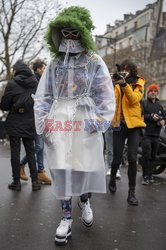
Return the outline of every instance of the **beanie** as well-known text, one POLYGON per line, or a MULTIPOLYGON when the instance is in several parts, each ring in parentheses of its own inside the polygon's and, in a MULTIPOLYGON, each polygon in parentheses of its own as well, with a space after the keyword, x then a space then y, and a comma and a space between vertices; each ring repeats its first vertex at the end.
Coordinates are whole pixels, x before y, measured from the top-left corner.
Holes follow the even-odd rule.
POLYGON ((160 90, 159 86, 157 84, 153 83, 154 84, 149 85, 147 89, 147 93, 148 93, 152 90, 155 90, 159 92, 160 90))

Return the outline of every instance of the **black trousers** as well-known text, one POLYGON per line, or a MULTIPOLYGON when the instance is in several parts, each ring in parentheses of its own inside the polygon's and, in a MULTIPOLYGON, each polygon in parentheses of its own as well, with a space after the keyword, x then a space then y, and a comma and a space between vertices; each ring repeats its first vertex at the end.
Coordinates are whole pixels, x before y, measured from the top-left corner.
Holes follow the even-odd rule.
POLYGON ((159 137, 148 136, 144 136, 144 137, 142 141, 142 159, 143 177, 146 178, 151 178, 153 173, 154 163, 155 165, 155 159, 156 157, 159 144, 159 137))
POLYGON ((126 138, 127 139, 128 151, 128 164, 129 162, 128 169, 128 174, 129 184, 129 188, 134 188, 136 184, 136 178, 137 168, 136 164, 138 145, 139 147, 140 135, 140 128, 133 128, 131 129, 127 128, 126 124, 122 123, 121 124, 121 130, 119 131, 113 131, 113 160, 111 168, 111 175, 116 175, 116 173, 122 161, 123 151, 125 143, 126 138))
POLYGON ((9 137, 10 141, 11 157, 12 174, 14 182, 19 182, 20 180, 20 158, 21 142, 21 138, 26 152, 29 168, 30 170, 30 174, 32 181, 36 181, 37 180, 37 176, 36 161, 35 156, 34 139, 32 138, 28 138, 22 137, 24 138, 19 137, 11 136, 9 137))

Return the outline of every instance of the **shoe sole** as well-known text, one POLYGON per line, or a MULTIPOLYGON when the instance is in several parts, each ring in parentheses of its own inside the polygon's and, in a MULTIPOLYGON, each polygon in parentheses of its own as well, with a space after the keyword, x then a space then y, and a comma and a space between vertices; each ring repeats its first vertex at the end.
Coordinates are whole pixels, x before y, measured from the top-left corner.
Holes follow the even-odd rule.
POLYGON ((136 206, 138 206, 138 203, 132 203, 128 201, 127 201, 129 205, 136 206))
POLYGON ((110 186, 108 186, 110 193, 115 194, 117 190, 115 189, 116 190, 112 190, 110 186))
POLYGON ((32 191, 36 191, 41 190, 41 186, 40 188, 32 188, 32 191))
POLYGON ((19 189, 12 188, 8 187, 8 189, 15 191, 21 191, 21 188, 19 189))
POLYGON ((55 238, 55 244, 59 246, 63 246, 66 245, 71 238, 71 230, 70 228, 66 236, 60 236, 56 235, 55 238))
POLYGON ((25 179, 20 177, 20 180, 24 181, 28 181, 28 179, 25 179))
POLYGON ((38 180, 38 183, 44 185, 51 185, 51 182, 47 182, 38 180))
POLYGON ((93 219, 90 223, 88 223, 84 220, 82 218, 83 225, 87 227, 91 227, 93 223, 93 219))
POLYGON ((111 194, 115 194, 116 192, 117 191, 113 191, 109 189, 109 190, 111 194))

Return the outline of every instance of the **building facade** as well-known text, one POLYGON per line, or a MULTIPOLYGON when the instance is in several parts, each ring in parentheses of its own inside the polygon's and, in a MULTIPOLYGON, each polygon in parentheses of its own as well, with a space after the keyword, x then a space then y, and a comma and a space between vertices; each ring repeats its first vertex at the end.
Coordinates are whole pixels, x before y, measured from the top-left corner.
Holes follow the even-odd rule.
POLYGON ((120 63, 124 59, 130 58, 137 64, 140 70, 141 74, 145 76, 148 84, 155 81, 156 83, 160 84, 161 89, 161 93, 160 97, 162 100, 166 100, 166 43, 166 28, 166 13, 162 11, 163 7, 163 0, 158 0, 152 4, 148 4, 143 10, 139 10, 134 14, 130 13, 128 14, 124 14, 124 20, 116 20, 113 26, 109 24, 107 25, 106 32, 101 36, 96 36, 96 43, 99 55, 105 60, 109 68, 110 72, 115 69, 114 68, 115 63, 120 63), (161 51, 159 56, 158 51, 161 51))

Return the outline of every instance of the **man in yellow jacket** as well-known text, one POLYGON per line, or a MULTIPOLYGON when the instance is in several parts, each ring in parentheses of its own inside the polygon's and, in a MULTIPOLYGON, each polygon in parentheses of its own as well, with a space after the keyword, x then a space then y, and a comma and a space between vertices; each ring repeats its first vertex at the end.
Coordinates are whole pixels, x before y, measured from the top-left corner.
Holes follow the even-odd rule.
POLYGON ((135 196, 136 176, 137 169, 136 164, 137 151, 139 143, 140 135, 140 128, 147 127, 142 117, 141 106, 140 102, 143 97, 145 80, 137 74, 137 66, 129 60, 124 60, 120 66, 120 71, 124 73, 116 74, 113 78, 114 83, 115 87, 114 88, 116 100, 116 109, 114 117, 112 124, 113 128, 113 160, 111 168, 111 173, 109 185, 109 189, 111 193, 116 193, 116 173, 122 161, 123 150, 126 139, 127 139, 128 149, 128 161, 129 165, 128 168, 129 190, 128 196, 127 200, 130 205, 138 205, 138 201, 135 196))

